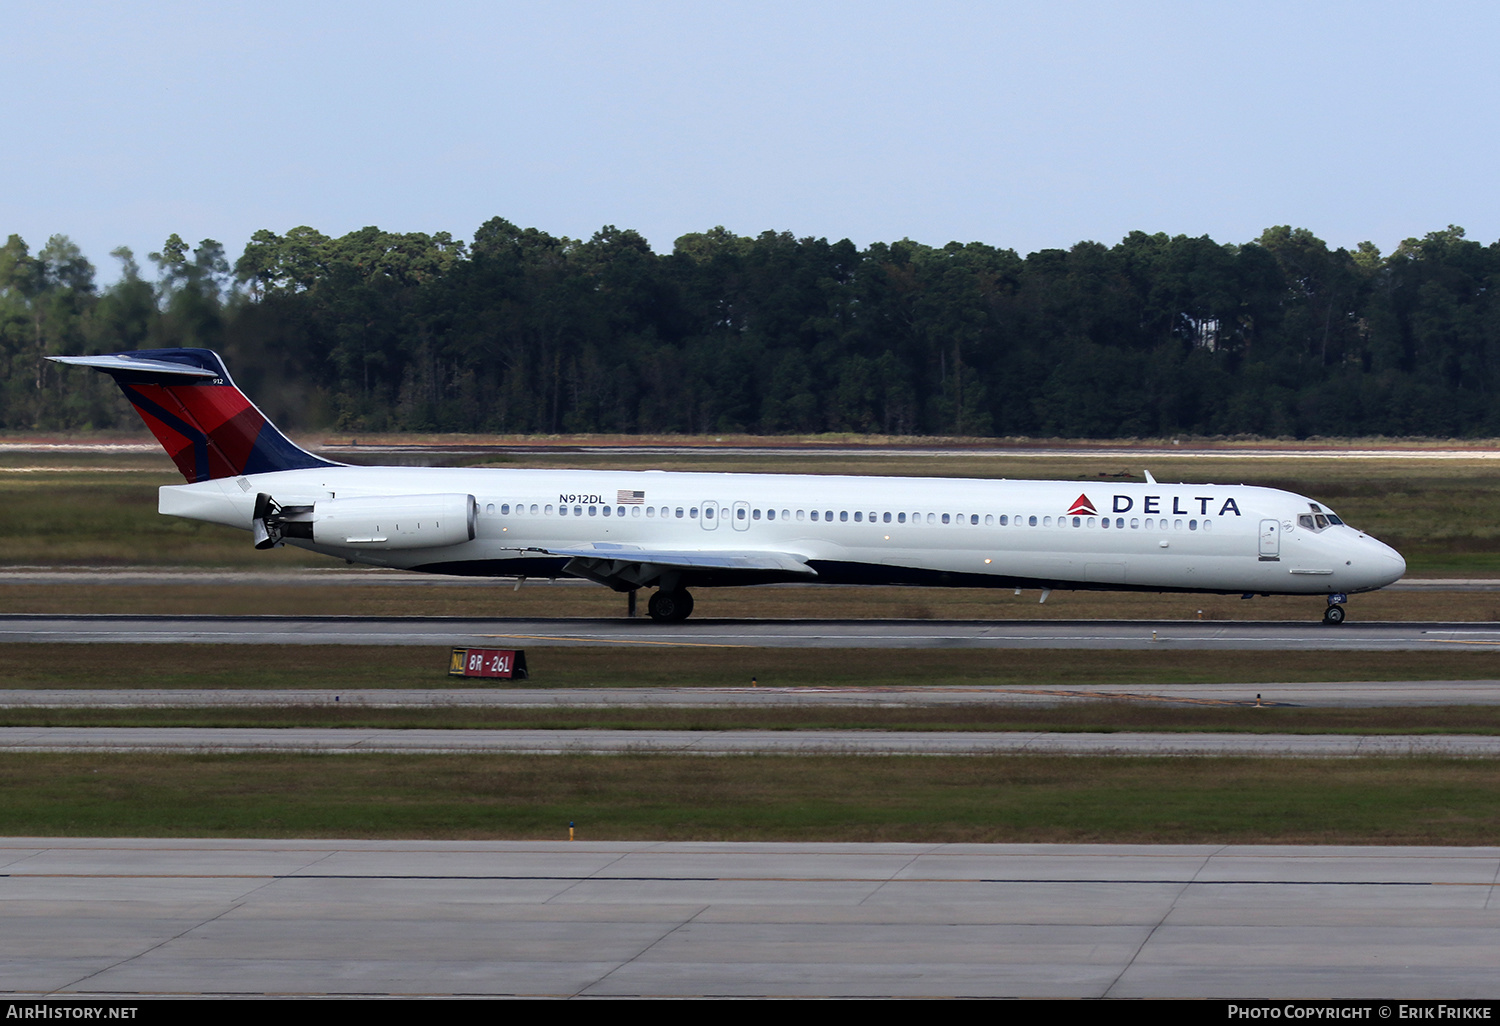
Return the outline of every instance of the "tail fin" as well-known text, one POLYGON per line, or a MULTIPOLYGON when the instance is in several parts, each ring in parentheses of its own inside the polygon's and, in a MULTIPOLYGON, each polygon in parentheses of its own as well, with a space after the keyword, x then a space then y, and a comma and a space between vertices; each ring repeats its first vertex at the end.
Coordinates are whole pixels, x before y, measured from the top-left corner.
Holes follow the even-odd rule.
POLYGON ((206 349, 162 349, 78 357, 50 357, 58 363, 96 368, 111 375, 189 483, 226 477, 340 465, 302 450, 281 434, 233 383, 218 354, 206 349))

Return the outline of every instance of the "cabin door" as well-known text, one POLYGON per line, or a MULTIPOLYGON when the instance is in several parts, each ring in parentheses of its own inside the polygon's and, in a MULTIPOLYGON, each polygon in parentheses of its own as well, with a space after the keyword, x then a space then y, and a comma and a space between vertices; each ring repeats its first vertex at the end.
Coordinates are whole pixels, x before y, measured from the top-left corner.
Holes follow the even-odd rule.
POLYGON ((1265 519, 1260 522, 1259 543, 1259 558, 1264 561, 1279 561, 1279 541, 1281 530, 1280 522, 1273 519, 1265 519))

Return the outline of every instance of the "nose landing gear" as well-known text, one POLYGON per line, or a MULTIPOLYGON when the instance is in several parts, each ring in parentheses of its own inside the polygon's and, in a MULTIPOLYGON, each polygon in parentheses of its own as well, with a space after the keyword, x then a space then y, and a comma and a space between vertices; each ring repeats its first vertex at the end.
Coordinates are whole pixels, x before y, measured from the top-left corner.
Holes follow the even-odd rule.
POLYGON ((1340 593, 1333 593, 1328 596, 1328 604, 1324 612, 1322 621, 1325 625, 1336 626, 1345 623, 1346 614, 1343 605, 1347 600, 1347 595, 1340 593))

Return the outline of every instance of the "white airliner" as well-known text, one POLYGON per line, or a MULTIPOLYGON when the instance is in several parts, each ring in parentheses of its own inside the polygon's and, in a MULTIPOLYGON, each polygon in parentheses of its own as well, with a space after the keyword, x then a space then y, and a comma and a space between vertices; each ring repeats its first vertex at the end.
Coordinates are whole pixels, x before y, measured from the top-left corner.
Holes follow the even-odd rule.
POLYGON ((329 461, 291 444, 236 387, 216 353, 199 349, 169 349, 53 359, 110 373, 190 483, 160 488, 159 512, 250 530, 259 549, 288 543, 353 562, 434 573, 526 578, 582 577, 623 592, 655 587, 647 609, 656 621, 682 621, 694 608, 689 588, 786 582, 1024 588, 1081 589, 1327 596, 1324 623, 1343 623, 1346 595, 1391 585, 1406 571, 1401 555, 1306 497, 1263 487, 1145 482, 1080 486, 1069 482, 606 471, 354 467, 329 461))

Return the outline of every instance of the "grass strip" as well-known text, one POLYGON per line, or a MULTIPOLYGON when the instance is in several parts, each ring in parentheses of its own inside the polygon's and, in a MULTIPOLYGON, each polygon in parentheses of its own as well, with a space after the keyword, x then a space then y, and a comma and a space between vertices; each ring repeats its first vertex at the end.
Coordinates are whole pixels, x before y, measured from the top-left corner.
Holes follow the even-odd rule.
POLYGON ((0 832, 12 836, 465 838, 562 839, 573 821, 584 840, 1232 843, 1471 845, 1492 843, 1500 824, 1500 762, 1426 758, 1335 760, 1160 758, 979 757, 962 759, 813 757, 289 755, 194 756, 7 753, 0 757, 0 832))
MULTIPOLYGON (((995 684, 1050 688, 1089 683, 1142 689, 1164 684, 1268 684, 1291 681, 1468 681, 1500 678, 1495 649, 1465 645, 1435 652, 1256 652, 1255 658, 1229 658, 1222 652, 1146 651, 1097 651, 1093 649, 859 648, 665 648, 661 646, 558 646, 529 649, 526 655, 532 679, 488 687, 747 687, 753 677, 763 687, 970 687, 995 684)), ((481 682, 447 675, 450 648, 395 645, 63 645, 19 643, 0 646, 0 688, 408 688, 485 687, 481 682)))
MULTIPOLYGON (((1139 479, 1145 466, 1161 481, 1234 482, 1283 488, 1329 504, 1345 519, 1404 552, 1412 572, 1472 577, 1500 573, 1500 526, 1490 514, 1500 496, 1500 475, 1491 461, 1458 459, 1204 459, 1108 452, 1071 458, 996 456, 972 452, 871 454, 800 452, 734 453, 707 448, 690 454, 516 452, 507 456, 419 457, 419 462, 458 463, 482 459, 492 466, 879 475, 1064 480, 1106 493, 1113 482, 1139 479)), ((59 457, 57 470, 35 471, 49 460, 36 454, 10 454, 0 462, 0 564, 95 565, 135 564, 255 567, 332 566, 336 561, 288 547, 269 554, 253 550, 247 532, 157 515, 157 486, 181 483, 163 454, 130 454, 124 457, 82 453, 59 457)))
MULTIPOLYGON (((615 687, 742 687, 755 678, 763 687, 966 687, 997 684, 1052 689, 1092 683, 1136 690, 1177 683, 1245 683, 1247 700, 1255 698, 1253 686, 1283 682, 1423 680, 1490 680, 1500 677, 1495 648, 1462 646, 1440 652, 1261 652, 1248 659, 1220 652, 984 649, 824 649, 560 646, 528 649, 528 663, 533 679, 514 686, 560 688, 615 687)), ((480 682, 446 676, 450 649, 402 646, 29 644, 0 644, 0 688, 333 689, 474 687, 480 682)))
POLYGON ((721 708, 581 709, 366 708, 358 706, 285 706, 248 708, 196 707, 168 708, 0 709, 0 727, 159 727, 254 728, 642 730, 724 731, 729 730, 799 731, 804 730, 1121 732, 1404 735, 1413 734, 1500 735, 1500 706, 1461 706, 1372 708, 1274 708, 1141 704, 1081 699, 1059 707, 974 706, 919 708, 853 708, 835 707, 752 709, 721 708))

